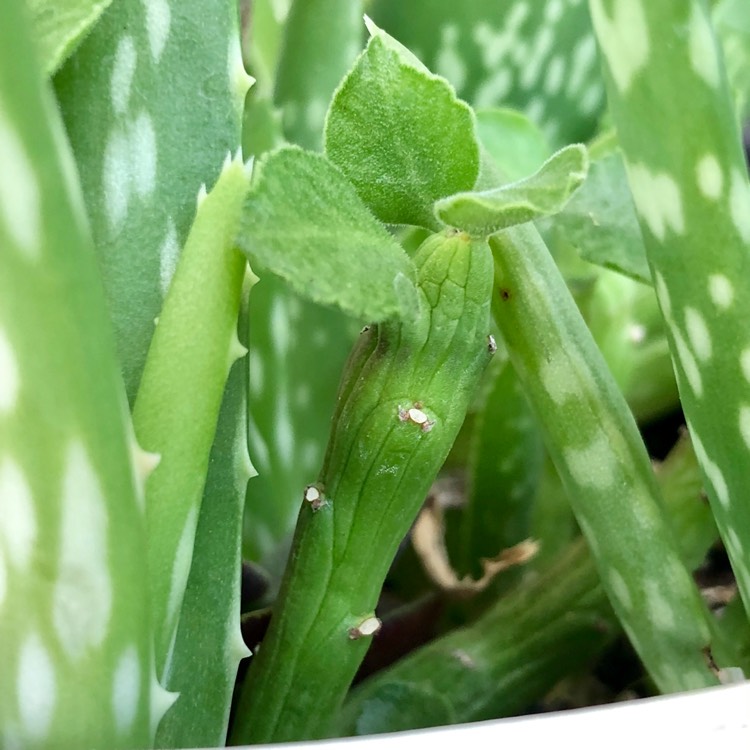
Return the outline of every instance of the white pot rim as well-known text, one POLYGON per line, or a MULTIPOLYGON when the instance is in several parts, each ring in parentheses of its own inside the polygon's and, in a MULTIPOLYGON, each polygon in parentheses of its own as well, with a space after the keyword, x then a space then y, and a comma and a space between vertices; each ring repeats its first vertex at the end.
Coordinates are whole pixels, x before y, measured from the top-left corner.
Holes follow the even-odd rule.
POLYGON ((577 750, 597 750, 617 748, 644 750, 658 747, 703 750, 748 750, 750 746, 750 681, 741 683, 684 693, 594 707, 520 717, 365 737, 274 745, 250 746, 251 749, 288 747, 297 750, 411 750, 417 747, 425 747, 431 750, 462 747, 466 750, 508 750, 573 747, 577 750))

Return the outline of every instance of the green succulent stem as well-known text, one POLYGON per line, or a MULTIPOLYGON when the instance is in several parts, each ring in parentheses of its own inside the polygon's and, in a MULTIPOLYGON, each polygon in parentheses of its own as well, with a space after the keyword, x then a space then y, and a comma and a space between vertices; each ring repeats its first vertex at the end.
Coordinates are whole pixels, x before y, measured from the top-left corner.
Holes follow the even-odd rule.
POLYGON ((324 465, 318 482, 306 489, 289 563, 270 628, 241 693, 234 741, 242 743, 298 740, 324 737, 380 622, 373 616, 383 582, 398 547, 417 513, 458 432, 480 376, 491 355, 488 339, 492 262, 486 243, 452 231, 429 237, 415 255, 421 308, 416 319, 405 322, 387 322, 367 328, 362 334, 345 370, 324 465))
MULTIPOLYGON (((514 716, 542 697, 562 678, 581 673, 622 630, 601 584, 595 561, 583 539, 569 544, 540 575, 530 575, 471 624, 448 633, 373 676, 352 691, 336 723, 341 735, 356 735, 412 729, 428 726, 514 716)), ((697 568, 718 536, 708 506, 700 500, 702 479, 688 436, 683 437, 655 473, 679 541, 681 555, 691 570, 697 568)), ((735 642, 723 656, 729 664, 737 664, 739 649, 735 642)))

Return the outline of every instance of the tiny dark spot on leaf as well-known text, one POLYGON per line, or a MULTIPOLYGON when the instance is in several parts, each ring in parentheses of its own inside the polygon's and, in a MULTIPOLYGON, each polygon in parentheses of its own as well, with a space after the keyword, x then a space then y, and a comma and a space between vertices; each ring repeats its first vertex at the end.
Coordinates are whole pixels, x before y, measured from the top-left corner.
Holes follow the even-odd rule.
POLYGON ((501 288, 499 291, 500 296, 503 301, 505 301, 509 300, 511 296, 511 292, 509 289, 505 288, 501 288))

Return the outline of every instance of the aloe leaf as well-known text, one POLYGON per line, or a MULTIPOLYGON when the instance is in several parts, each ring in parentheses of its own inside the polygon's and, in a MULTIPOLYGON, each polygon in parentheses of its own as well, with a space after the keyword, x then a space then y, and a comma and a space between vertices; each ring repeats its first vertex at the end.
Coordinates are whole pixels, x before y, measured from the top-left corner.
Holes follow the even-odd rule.
POLYGON ((250 71, 256 80, 256 87, 263 97, 270 98, 272 94, 283 38, 284 25, 288 16, 291 0, 240 0, 239 6, 240 10, 243 44, 243 55, 250 71))
POLYGON ((437 201, 435 205, 435 216, 444 224, 463 230, 474 236, 487 236, 507 227, 527 222, 539 217, 559 212, 585 179, 588 169, 588 154, 583 145, 572 145, 562 149, 548 159, 536 173, 525 179, 487 191, 460 193, 437 201))
POLYGON ((719 0, 712 7, 712 17, 719 40, 722 46, 729 82, 734 93, 736 109, 741 119, 746 119, 750 114, 750 10, 747 4, 741 0, 719 0))
POLYGON ((634 421, 537 230, 530 224, 496 234, 490 240, 495 262, 496 297, 495 318, 508 347, 510 357, 532 403, 545 436, 545 444, 559 472, 579 524, 591 548, 610 601, 632 643, 661 692, 672 692, 716 684, 716 679, 707 667, 702 651, 711 642, 707 619, 697 590, 677 553, 676 542, 664 516, 648 456, 634 421))
POLYGON ((34 49, 30 19, 23 0, 0 2, 0 356, 0 664, 0 745, 29 748, 148 747, 152 742, 151 718, 169 705, 153 674, 151 618, 143 587, 146 574, 146 539, 141 496, 146 462, 133 440, 96 261, 68 144, 34 49))
MULTIPOLYGON (((581 539, 567 546, 541 574, 527 577, 518 587, 501 598, 475 622, 442 636, 354 688, 336 721, 341 735, 396 731, 436 725, 445 721, 464 722, 518 715, 544 696, 561 678, 582 672, 621 631, 601 584, 593 558, 581 539), (431 697, 434 710, 425 712, 423 701, 431 697)), ((684 437, 657 470, 657 479, 680 542, 680 553, 691 569, 704 559, 717 534, 708 506, 700 501, 702 479, 689 439, 684 437)), ((720 663, 738 664, 740 656, 738 644, 727 644, 720 663)))
POLYGON ((194 539, 209 459, 224 388, 231 364, 245 353, 236 332, 242 286, 246 268, 245 258, 235 249, 234 241, 249 180, 241 160, 226 160, 217 184, 200 202, 198 212, 172 282, 150 348, 132 416, 137 437, 146 450, 161 455, 160 462, 148 481, 146 499, 149 540, 150 585, 155 614, 157 671, 160 678, 169 681, 168 665, 190 566, 194 539))
POLYGON ((416 254, 421 308, 417 320, 384 322, 364 331, 343 376, 327 454, 319 480, 305 489, 292 551, 271 624, 242 689, 232 741, 238 743, 309 739, 325 735, 380 622, 373 614, 385 576, 458 432, 490 354, 487 344, 492 263, 487 244, 458 233, 429 236, 416 254), (365 554, 366 549, 378 550, 376 555, 365 554))
POLYGON ((412 266, 404 251, 368 211, 347 179, 322 156, 288 146, 268 155, 258 162, 253 187, 245 202, 239 245, 259 269, 265 268, 289 282, 298 293, 315 302, 338 306, 351 315, 368 320, 381 320, 391 317, 410 317, 416 305, 412 266))
POLYGON ((519 111, 500 107, 480 109, 476 111, 476 123, 478 138, 508 181, 513 182, 522 179, 538 170, 541 165, 551 156, 552 152, 541 130, 527 117, 519 111))
POLYGON ((225 744, 231 704, 239 661, 249 655, 240 634, 240 593, 242 520, 248 479, 255 473, 248 456, 245 396, 247 363, 245 356, 234 363, 230 372, 220 413, 216 439, 212 448, 205 491, 198 521, 191 565, 170 667, 169 688, 179 693, 177 700, 161 721, 156 738, 156 747, 184 748, 189 746, 221 747, 225 744))
POLYGON ((368 11, 377 23, 411 49, 432 70, 448 79, 461 97, 476 107, 509 106, 521 110, 542 128, 546 136, 555 147, 588 139, 593 133, 604 104, 604 93, 590 21, 585 4, 572 0, 518 3, 471 0, 458 4, 449 0, 412 0, 408 4, 395 0, 374 0, 368 11))
POLYGON ((77 162, 117 340, 119 355, 129 400, 133 403, 157 317, 196 210, 195 197, 201 185, 215 183, 225 154, 239 148, 242 104, 251 80, 242 68, 235 1, 221 0, 208 15, 202 0, 119 0, 112 4, 55 78, 56 91, 77 162))
POLYGON ((469 107, 457 99, 451 86, 443 79, 433 75, 405 48, 371 24, 371 37, 367 47, 337 90, 327 116, 325 136, 325 153, 354 184, 360 197, 378 219, 388 224, 411 224, 435 230, 439 228, 432 213, 432 204, 439 198, 474 187, 479 171, 479 151, 474 129, 474 117, 469 107))
POLYGON ((284 38, 275 85, 274 103, 282 109, 285 134, 290 141, 308 149, 321 150, 324 121, 332 93, 342 78, 342 72, 349 68, 360 50, 362 3, 358 0, 293 0, 286 22, 284 38), (311 76, 311 66, 315 72, 311 76))
POLYGON ((565 207, 555 218, 552 230, 559 233, 578 250, 585 260, 617 271, 647 284, 651 284, 651 277, 642 236, 628 184, 623 159, 619 150, 614 150, 591 162, 587 179, 565 207))
POLYGON ((706 488, 746 606, 750 612, 750 571, 746 551, 750 542, 750 503, 747 499, 747 457, 750 446, 750 350, 747 333, 750 305, 746 279, 750 245, 750 187, 734 110, 720 53, 704 3, 670 1, 657 4, 633 3, 632 14, 626 18, 599 2, 591 2, 592 19, 604 54, 608 96, 628 171, 628 175, 667 332, 683 408, 706 481, 706 488), (638 36, 637 46, 628 50, 632 35, 638 36), (684 124, 676 132, 674 123, 684 124))
MULTIPOLYGON (((495 557, 500 551, 517 544, 528 537, 533 499, 541 476, 543 448, 539 431, 515 372, 507 360, 501 363, 482 404, 474 426, 469 464, 470 473, 466 507, 461 516, 458 551, 464 570, 474 576, 481 574, 480 559, 495 557)), ((502 583, 507 587, 507 574, 503 574, 502 583)))
POLYGON ((52 75, 72 52, 110 4, 113 0, 26 0, 31 11, 35 38, 42 66, 46 74, 52 75))

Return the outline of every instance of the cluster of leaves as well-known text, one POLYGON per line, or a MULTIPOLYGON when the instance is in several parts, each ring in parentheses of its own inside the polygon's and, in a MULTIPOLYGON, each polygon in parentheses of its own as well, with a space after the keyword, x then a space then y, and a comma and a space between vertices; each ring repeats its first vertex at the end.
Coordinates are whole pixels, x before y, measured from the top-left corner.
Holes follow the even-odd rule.
POLYGON ((750 16, 738 0, 648 3, 566 0, 529 4, 372 1, 365 45, 361 3, 344 0, 247 1, 221 0, 208 19, 199 0, 9 0, 0 5, 0 656, 0 745, 31 747, 179 747, 269 741, 379 732, 519 714, 563 680, 586 680, 614 642, 625 635, 644 667, 635 678, 641 693, 711 686, 747 667, 750 506, 743 502, 750 431, 750 344, 746 340, 750 194, 736 120, 749 114, 750 16), (491 363, 476 393, 452 386, 476 368, 449 326, 477 260, 430 266, 425 251, 445 241, 493 264, 481 274, 492 294, 491 363), (691 575, 717 543, 728 552, 740 593, 716 618, 691 575), (690 429, 655 472, 638 429, 680 404, 690 429), (422 401, 376 406, 416 384, 456 410, 447 432, 422 401), (412 421, 425 454, 411 467, 407 442, 388 443, 395 426, 412 421), (242 558, 260 570, 266 592, 239 599, 242 558), (268 622, 262 605, 274 605, 271 628, 236 689, 237 667, 268 622), (345 369, 344 360, 360 324, 380 324, 358 341, 345 369), (351 479, 337 455, 365 467, 351 479), (282 576, 301 502, 291 561, 282 576))

